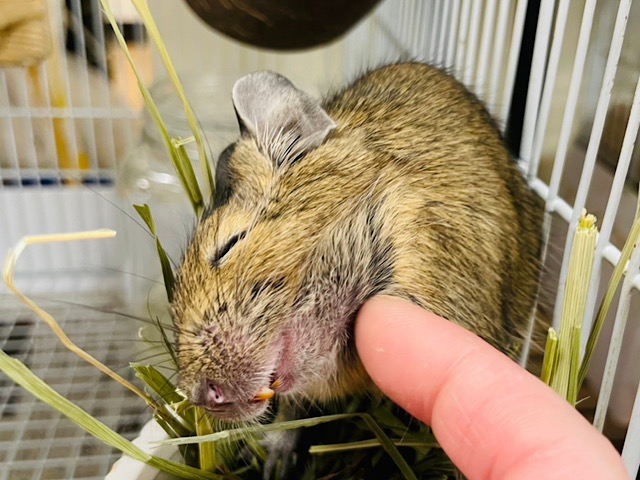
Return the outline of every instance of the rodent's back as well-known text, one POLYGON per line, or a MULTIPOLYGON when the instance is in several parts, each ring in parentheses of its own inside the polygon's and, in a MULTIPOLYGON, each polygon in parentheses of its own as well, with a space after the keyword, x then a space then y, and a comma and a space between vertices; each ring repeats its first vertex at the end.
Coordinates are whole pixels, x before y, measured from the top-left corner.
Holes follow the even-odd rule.
MULTIPOLYGON (((360 189, 362 197, 387 213, 379 218, 391 240, 394 253, 393 279, 386 292, 399 295, 471 329, 502 350, 513 353, 524 334, 536 293, 542 212, 540 201, 528 187, 507 149, 493 120, 479 101, 456 80, 434 67, 417 63, 403 63, 374 70, 325 102, 327 113, 337 122, 337 129, 324 145, 329 151, 341 138, 357 140, 355 156, 359 165, 340 172, 349 175, 354 186, 360 177, 376 183, 379 193, 371 196, 364 184, 360 189)), ((332 155, 325 155, 321 147, 305 165, 312 171, 331 171, 332 155)))

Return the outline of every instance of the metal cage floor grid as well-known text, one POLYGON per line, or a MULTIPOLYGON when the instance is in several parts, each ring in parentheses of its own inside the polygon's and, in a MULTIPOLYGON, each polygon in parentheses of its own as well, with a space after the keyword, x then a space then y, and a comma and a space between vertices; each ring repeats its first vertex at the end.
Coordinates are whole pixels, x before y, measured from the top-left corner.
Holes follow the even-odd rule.
MULTIPOLYGON (((102 479, 120 456, 119 452, 101 443, 55 410, 36 399, 0 373, 0 480, 23 480, 102 479)), ((0 347, 7 353, 23 362, 58 392, 127 438, 133 439, 150 416, 140 399, 64 348, 47 326, 26 308, 21 308, 14 299, 0 296, 0 347)), ((129 320, 120 318, 113 314, 98 312, 79 307, 52 303, 44 306, 54 316, 74 342, 111 368, 131 380, 132 375, 127 363, 134 357, 136 348, 136 326, 129 320)), ((83 303, 95 305, 92 300, 82 299, 83 303)))

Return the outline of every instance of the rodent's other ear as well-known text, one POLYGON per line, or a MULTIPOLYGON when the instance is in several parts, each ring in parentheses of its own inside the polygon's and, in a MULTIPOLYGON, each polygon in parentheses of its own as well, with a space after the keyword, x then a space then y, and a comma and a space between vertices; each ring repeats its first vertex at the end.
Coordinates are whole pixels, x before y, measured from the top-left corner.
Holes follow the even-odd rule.
POLYGON ((257 144, 277 165, 294 160, 321 145, 327 136, 336 126, 334 122, 324 110, 318 101, 306 93, 298 89, 286 78, 274 72, 264 71, 247 75, 238 80, 233 87, 232 97, 242 134, 252 137, 257 144))

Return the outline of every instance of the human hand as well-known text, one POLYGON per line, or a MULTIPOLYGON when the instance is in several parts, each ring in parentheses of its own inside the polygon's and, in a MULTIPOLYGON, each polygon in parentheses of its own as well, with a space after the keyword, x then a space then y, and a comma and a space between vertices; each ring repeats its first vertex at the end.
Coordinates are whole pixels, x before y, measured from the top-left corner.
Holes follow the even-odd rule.
POLYGON ((356 344, 362 362, 373 380, 386 395, 412 415, 430 425, 441 446, 464 475, 471 480, 500 479, 627 479, 628 475, 619 455, 610 442, 554 391, 475 335, 458 326, 412 304, 390 297, 376 297, 367 302, 360 311, 356 324, 356 344))

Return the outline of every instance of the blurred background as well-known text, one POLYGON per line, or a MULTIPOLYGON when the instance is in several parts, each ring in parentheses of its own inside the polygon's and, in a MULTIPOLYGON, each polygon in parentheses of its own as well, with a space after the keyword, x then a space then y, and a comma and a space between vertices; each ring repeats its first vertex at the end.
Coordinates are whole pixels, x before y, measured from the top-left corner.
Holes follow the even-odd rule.
MULTIPOLYGON (((587 317, 592 317, 633 220, 640 176, 640 148, 634 146, 637 129, 638 78, 640 70, 640 31, 640 1, 496 0, 391 0, 362 2, 361 11, 350 13, 353 27, 336 25, 337 39, 323 34, 334 24, 315 12, 310 19, 322 44, 300 47, 301 34, 277 27, 285 39, 273 51, 273 38, 259 35, 249 45, 229 36, 243 37, 233 18, 226 20, 202 1, 149 1, 149 6, 206 137, 212 159, 239 134, 229 94, 236 79, 252 71, 270 69, 289 77, 295 85, 318 97, 343 85, 368 68, 399 60, 425 60, 450 71, 482 99, 493 114, 536 191, 545 199, 552 219, 544 282, 551 298, 544 307, 553 312, 566 254, 568 223, 584 206, 598 217, 602 231, 587 317), (223 34, 205 22, 196 11, 222 29, 223 34)), ((31 247, 21 258, 16 273, 17 286, 48 306, 76 342, 124 373, 133 355, 147 352, 133 340, 141 324, 117 312, 145 318, 168 315, 154 243, 130 205, 149 203, 160 237, 171 258, 177 263, 195 221, 154 126, 147 114, 133 74, 101 10, 100 0, 0 0, 0 256, 25 235, 107 228, 118 230, 117 239, 31 247)), ((0 375, 0 464, 0 479, 61 478, 102 478, 117 455, 29 397, 0 375)), ((138 402, 104 382, 96 372, 62 349, 44 327, 0 286, 0 342, 4 350, 24 360, 59 391, 132 438, 148 417, 138 402)), ((640 277, 634 270, 630 275, 630 314, 622 319, 622 336, 612 339, 614 308, 589 381, 592 395, 582 406, 587 415, 606 415, 605 430, 621 450, 634 409, 640 366, 640 277), (595 412, 610 344, 621 344, 619 367, 610 372, 612 396, 601 413, 595 412)), ((171 136, 189 137, 187 122, 157 53, 129 0, 109 1, 136 64, 157 103, 171 136)), ((217 3, 243 7, 255 20, 266 14, 251 10, 252 1, 217 3)), ((196 160, 195 147, 188 146, 189 154, 196 160)))

